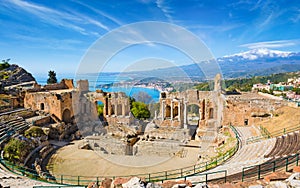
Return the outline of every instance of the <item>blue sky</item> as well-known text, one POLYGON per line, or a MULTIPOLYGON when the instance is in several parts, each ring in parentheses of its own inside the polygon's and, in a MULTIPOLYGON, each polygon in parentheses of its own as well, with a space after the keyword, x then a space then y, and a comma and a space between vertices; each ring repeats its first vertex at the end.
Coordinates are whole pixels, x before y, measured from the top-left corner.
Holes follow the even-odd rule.
MULTIPOLYGON (((59 73, 74 73, 87 50, 95 41, 111 31, 127 24, 145 21, 160 21, 174 24, 183 27, 193 33, 203 41, 215 57, 219 57, 255 48, 268 48, 286 51, 300 51, 300 1, 244 0, 236 1, 232 0, 226 1, 222 0, 216 1, 179 0, 175 1, 161 0, 133 0, 127 1, 101 0, 35 0, 0 0, 0 21, 2 26, 0 30, 0 50, 2 59, 11 58, 11 62, 19 64, 34 74, 45 74, 51 69, 59 73)), ((188 58, 168 47, 161 45, 152 46, 148 45, 140 45, 140 47, 134 47, 126 49, 113 58, 106 71, 121 71, 126 69, 126 63, 133 62, 147 61, 147 57, 163 59, 172 62, 177 61, 181 64, 189 62, 188 58)))

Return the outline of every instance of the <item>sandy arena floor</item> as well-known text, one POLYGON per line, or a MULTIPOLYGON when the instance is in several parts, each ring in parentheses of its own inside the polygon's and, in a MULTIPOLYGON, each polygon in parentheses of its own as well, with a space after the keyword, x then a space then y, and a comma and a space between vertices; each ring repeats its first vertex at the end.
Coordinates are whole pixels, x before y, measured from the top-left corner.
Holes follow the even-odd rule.
POLYGON ((197 160, 199 152, 199 148, 184 147, 187 152, 186 157, 182 158, 177 156, 166 158, 159 157, 141 156, 113 156, 108 160, 103 158, 98 154, 91 150, 78 149, 78 144, 83 141, 75 141, 70 144, 60 149, 54 154, 52 156, 47 167, 50 172, 56 176, 61 175, 59 174, 78 176, 124 176, 129 175, 150 173, 163 171, 186 167, 191 166, 195 164, 197 160), (119 165, 121 161, 123 165, 119 165), (165 161, 160 163, 159 161, 165 161))

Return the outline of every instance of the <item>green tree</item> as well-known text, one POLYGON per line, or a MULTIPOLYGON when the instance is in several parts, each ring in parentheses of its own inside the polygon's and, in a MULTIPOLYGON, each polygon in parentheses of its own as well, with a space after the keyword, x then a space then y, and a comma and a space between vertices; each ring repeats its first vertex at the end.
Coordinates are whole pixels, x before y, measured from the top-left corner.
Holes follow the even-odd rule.
POLYGON ((98 116, 101 117, 99 116, 103 116, 103 112, 104 104, 98 104, 97 107, 98 116))
POLYGON ((140 119, 145 119, 150 117, 150 111, 148 109, 146 104, 141 102, 132 102, 131 111, 131 112, 135 118, 140 119))
POLYGON ((47 85, 48 84, 52 84, 57 83, 57 80, 55 71, 50 70, 48 73, 47 85))

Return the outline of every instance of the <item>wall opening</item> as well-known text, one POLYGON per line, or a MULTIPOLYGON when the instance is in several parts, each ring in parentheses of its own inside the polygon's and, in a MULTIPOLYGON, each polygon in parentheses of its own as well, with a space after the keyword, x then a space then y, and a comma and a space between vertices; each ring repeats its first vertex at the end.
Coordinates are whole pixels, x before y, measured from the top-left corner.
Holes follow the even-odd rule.
POLYGON ((40 106, 40 110, 44 110, 45 108, 45 107, 44 103, 41 103, 40 106))
POLYGON ((64 122, 67 123, 71 123, 71 111, 69 109, 65 109, 63 112, 63 116, 62 117, 64 122))
POLYGON ((178 115, 178 106, 174 106, 176 107, 173 109, 173 115, 175 119, 176 117, 179 118, 178 115))
POLYGON ((187 115, 188 125, 198 125, 198 123, 200 119, 199 106, 195 104, 191 104, 187 106, 187 115))
POLYGON ((214 117, 214 110, 215 109, 211 108, 209 110, 209 119, 213 119, 214 117))
POLYGON ((170 118, 171 116, 171 108, 168 104, 166 107, 166 118, 170 118))

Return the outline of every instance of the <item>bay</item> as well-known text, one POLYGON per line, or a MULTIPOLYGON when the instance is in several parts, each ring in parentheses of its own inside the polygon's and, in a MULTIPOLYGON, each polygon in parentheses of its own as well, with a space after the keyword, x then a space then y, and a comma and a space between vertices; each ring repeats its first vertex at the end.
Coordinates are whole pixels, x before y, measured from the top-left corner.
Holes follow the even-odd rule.
MULTIPOLYGON (((81 76, 76 76, 76 79, 87 79, 89 82, 89 87, 90 91, 96 91, 96 89, 101 89, 106 92, 123 92, 128 96, 133 97, 134 95, 138 95, 139 92, 144 92, 148 94, 152 98, 151 103, 155 103, 159 101, 160 91, 156 89, 150 88, 130 86, 122 87, 113 86, 108 88, 99 88, 98 86, 100 85, 117 83, 118 82, 122 82, 130 80, 130 78, 124 77, 120 77, 117 75, 102 75, 100 79, 97 75, 79 75, 81 76)), ((36 80, 38 84, 45 85, 47 84, 47 77, 41 76, 35 76, 36 80)), ((60 82, 60 80, 64 78, 69 79, 73 79, 75 80, 74 76, 68 75, 57 75, 58 82, 60 82)), ((74 85, 76 86, 76 81, 74 81, 74 85)))

